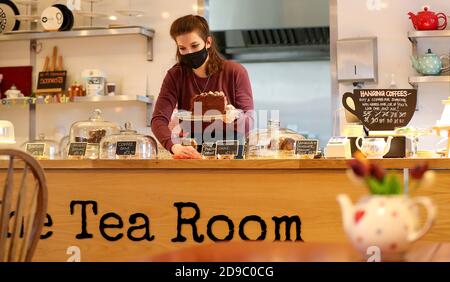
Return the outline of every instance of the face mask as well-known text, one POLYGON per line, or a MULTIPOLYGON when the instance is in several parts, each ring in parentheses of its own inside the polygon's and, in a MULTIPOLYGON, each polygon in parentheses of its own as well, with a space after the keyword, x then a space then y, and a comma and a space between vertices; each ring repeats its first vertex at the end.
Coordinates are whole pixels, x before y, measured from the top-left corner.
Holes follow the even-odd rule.
POLYGON ((181 61, 187 66, 193 69, 197 69, 198 68, 204 64, 207 58, 208 54, 208 52, 205 45, 205 48, 197 52, 181 55, 181 61))

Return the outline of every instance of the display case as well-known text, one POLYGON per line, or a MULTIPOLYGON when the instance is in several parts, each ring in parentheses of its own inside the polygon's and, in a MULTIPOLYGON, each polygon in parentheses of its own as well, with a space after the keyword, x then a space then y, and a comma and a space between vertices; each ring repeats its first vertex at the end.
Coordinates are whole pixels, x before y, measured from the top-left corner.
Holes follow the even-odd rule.
POLYGON ((87 143, 86 152, 82 158, 85 159, 98 159, 99 151, 99 145, 103 137, 110 135, 116 134, 120 133, 120 127, 115 123, 104 120, 101 110, 96 109, 91 117, 86 121, 82 121, 76 122, 71 126, 70 133, 70 143, 87 143))
POLYGON ((42 160, 54 160, 60 158, 59 149, 59 143, 53 140, 47 139, 45 138, 45 134, 40 133, 38 140, 30 140, 26 142, 21 145, 21 149, 32 155, 37 159, 42 160))
POLYGON ((131 124, 129 122, 125 124, 124 129, 119 132, 121 133, 109 135, 103 138, 100 143, 100 159, 157 159, 157 142, 153 137, 141 134, 131 128, 131 124))
POLYGON ((294 159, 299 158, 302 156, 296 155, 296 147, 297 141, 306 139, 305 137, 295 131, 285 128, 280 128, 280 121, 269 121, 266 129, 260 129, 250 132, 246 141, 246 150, 245 155, 246 159, 294 159))

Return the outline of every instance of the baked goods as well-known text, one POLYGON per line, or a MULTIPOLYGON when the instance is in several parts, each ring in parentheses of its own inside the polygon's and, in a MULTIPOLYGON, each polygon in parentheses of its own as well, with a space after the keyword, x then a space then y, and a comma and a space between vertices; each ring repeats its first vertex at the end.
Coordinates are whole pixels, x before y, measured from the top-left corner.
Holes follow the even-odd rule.
POLYGON ((198 145, 195 139, 191 138, 184 138, 181 140, 181 144, 184 146, 192 146, 196 151, 198 147, 198 145))
POLYGON ((291 151, 295 149, 295 143, 296 141, 292 138, 286 137, 288 138, 280 138, 280 142, 279 149, 282 150, 287 150, 291 151))
MULTIPOLYGON (((224 93, 221 91, 211 92, 206 93, 202 93, 193 97, 191 101, 191 107, 190 111, 195 115, 198 115, 195 110, 199 110, 194 108, 196 103, 201 103, 201 107, 202 115, 205 115, 208 111, 212 111, 216 113, 225 114, 226 111, 227 99, 224 93)), ((195 106, 199 108, 199 105, 195 106)), ((213 114, 212 112, 207 114, 213 114)))

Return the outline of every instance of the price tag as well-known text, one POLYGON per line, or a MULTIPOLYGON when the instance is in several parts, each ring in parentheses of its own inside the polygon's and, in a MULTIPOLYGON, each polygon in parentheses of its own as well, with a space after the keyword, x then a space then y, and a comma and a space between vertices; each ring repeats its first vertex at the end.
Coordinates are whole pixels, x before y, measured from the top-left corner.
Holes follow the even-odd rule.
POLYGON ((222 140, 216 142, 216 155, 220 157, 221 156, 237 156, 239 153, 239 141, 237 140, 222 140))
POLYGON ((207 157, 215 157, 216 155, 216 144, 214 143, 203 143, 202 146, 202 150, 201 152, 202 156, 207 157))
POLYGON ((73 142, 75 143, 70 143, 68 155, 71 156, 85 156, 87 147, 87 143, 83 142, 73 142))
POLYGON ((137 142, 135 141, 118 141, 116 147, 116 155, 121 156, 133 156, 136 154, 136 150, 137 142))
POLYGON ((26 146, 26 152, 32 155, 37 157, 41 157, 44 156, 45 148, 45 144, 43 143, 28 143, 26 146))
POLYGON ((296 151, 296 155, 315 155, 317 154, 319 141, 317 140, 300 140, 296 141, 296 148, 295 153, 296 151))

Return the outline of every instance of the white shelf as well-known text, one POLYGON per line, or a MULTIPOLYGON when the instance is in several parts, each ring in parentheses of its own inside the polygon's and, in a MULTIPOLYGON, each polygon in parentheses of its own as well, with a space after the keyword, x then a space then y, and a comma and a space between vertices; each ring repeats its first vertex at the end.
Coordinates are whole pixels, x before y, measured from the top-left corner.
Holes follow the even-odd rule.
POLYGON ((72 38, 95 37, 120 36, 121 35, 141 35, 146 37, 148 42, 147 55, 147 60, 152 61, 153 59, 153 39, 155 32, 155 30, 140 26, 127 26, 125 27, 102 28, 96 29, 87 29, 66 31, 52 32, 27 32, 23 33, 19 32, 15 33, 13 32, 5 34, 0 35, 0 41, 38 40, 53 39, 72 38))
POLYGON ((126 101, 134 101, 143 102, 149 104, 153 103, 153 99, 155 99, 151 96, 141 96, 118 95, 114 96, 93 96, 75 97, 74 100, 75 103, 92 102, 107 102, 126 101))
POLYGON ((450 37, 450 30, 431 30, 429 31, 409 31, 408 33, 408 37, 411 42, 416 43, 418 38, 433 38, 446 37, 450 37))
POLYGON ((450 76, 446 75, 444 76, 440 75, 442 76, 417 76, 409 77, 409 82, 413 87, 417 87, 419 83, 450 83, 450 76))

